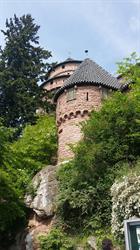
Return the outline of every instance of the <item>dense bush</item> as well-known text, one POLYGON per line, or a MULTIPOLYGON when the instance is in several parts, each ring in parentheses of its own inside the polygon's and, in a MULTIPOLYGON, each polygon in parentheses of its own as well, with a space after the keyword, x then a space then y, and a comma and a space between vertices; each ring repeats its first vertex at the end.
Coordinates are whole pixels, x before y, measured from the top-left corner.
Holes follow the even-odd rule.
POLYGON ((125 219, 129 219, 133 217, 140 217, 140 178, 139 173, 140 165, 140 161, 138 161, 135 167, 132 171, 128 170, 129 174, 125 175, 115 182, 111 188, 112 200, 112 232, 115 236, 115 237, 119 239, 123 239, 124 237, 124 221, 125 219))
POLYGON ((57 142, 56 128, 55 124, 55 120, 54 116, 48 115, 44 116, 41 116, 35 125, 27 125, 23 131, 23 133, 21 137, 12 145, 13 154, 15 155, 15 161, 14 163, 17 169, 18 168, 23 170, 25 169, 28 173, 32 175, 34 174, 44 166, 48 164, 52 164, 56 162, 57 142))
POLYGON ((40 236, 40 240, 41 250, 74 250, 74 249, 73 245, 68 237, 59 229, 52 229, 52 231, 46 236, 40 236))
POLYGON ((25 211, 23 202, 22 197, 23 199, 22 190, 18 187, 17 182, 19 175, 18 177, 18 172, 11 163, 11 161, 14 157, 11 149, 11 143, 13 134, 12 130, 5 127, 1 124, 0 125, 0 245, 2 245, 1 242, 8 235, 9 241, 12 237, 12 232, 14 233, 15 229, 19 226, 17 222, 19 219, 22 225, 25 220, 25 211))

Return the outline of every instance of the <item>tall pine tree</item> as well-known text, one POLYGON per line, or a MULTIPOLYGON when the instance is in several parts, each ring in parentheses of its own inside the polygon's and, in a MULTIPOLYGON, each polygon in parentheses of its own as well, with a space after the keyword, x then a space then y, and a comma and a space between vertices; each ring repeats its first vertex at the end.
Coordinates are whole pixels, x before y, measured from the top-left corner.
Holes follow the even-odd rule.
POLYGON ((37 33, 40 27, 34 23, 34 19, 28 14, 23 16, 19 18, 14 14, 14 18, 10 18, 10 20, 6 20, 6 31, 1 30, 5 37, 5 48, 0 50, 0 117, 2 117, 5 125, 9 127, 16 127, 21 128, 27 123, 34 123, 36 116, 36 109, 40 107, 43 94, 41 88, 39 88, 38 84, 44 77, 46 69, 49 65, 46 60, 51 56, 51 52, 44 49, 39 46, 39 37, 37 33))

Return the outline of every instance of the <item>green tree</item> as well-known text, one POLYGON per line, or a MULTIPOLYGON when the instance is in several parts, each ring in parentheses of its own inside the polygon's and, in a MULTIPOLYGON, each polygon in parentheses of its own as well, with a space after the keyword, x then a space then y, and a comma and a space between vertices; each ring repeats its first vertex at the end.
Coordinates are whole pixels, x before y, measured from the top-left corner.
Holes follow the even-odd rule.
POLYGON ((12 238, 12 236, 19 225, 19 220, 21 226, 25 220, 25 208, 23 202, 23 192, 17 184, 17 180, 19 177, 18 169, 17 171, 11 164, 11 161, 14 157, 11 148, 11 141, 13 132, 12 130, 5 127, 1 124, 0 125, 0 245, 5 247, 6 249, 6 245, 12 238))
POLYGON ((39 38, 37 34, 40 27, 34 23, 34 19, 28 14, 18 18, 15 14, 13 19, 6 20, 6 31, 2 30, 3 35, 4 34, 6 43, 4 49, 0 49, 0 117, 2 117, 5 125, 13 127, 21 127, 27 123, 34 123, 36 116, 36 109, 43 105, 42 99, 44 95, 43 91, 38 85, 39 82, 44 79, 46 69, 50 66, 48 64, 46 61, 52 54, 39 46, 39 38))
POLYGON ((131 57, 124 58, 122 62, 119 62, 117 63, 118 67, 118 72, 122 77, 124 85, 125 84, 127 80, 130 83, 140 84, 140 57, 137 56, 136 52, 134 52, 129 56, 131 57))
POLYGON ((17 141, 12 144, 12 151, 15 156, 14 161, 14 166, 19 169, 24 170, 30 175, 32 176, 44 166, 50 164, 56 164, 57 140, 55 120, 55 119, 53 115, 48 115, 44 116, 40 116, 40 117, 35 125, 27 125, 23 131, 22 135, 17 141))

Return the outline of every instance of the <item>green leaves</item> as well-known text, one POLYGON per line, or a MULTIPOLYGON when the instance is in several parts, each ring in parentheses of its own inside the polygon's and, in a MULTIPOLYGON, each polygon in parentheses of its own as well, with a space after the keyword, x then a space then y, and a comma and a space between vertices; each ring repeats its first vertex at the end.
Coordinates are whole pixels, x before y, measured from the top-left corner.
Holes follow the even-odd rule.
POLYGON ((44 96, 44 92, 38 85, 39 82, 44 79, 48 65, 46 61, 51 55, 51 53, 37 45, 39 44, 39 38, 37 35, 38 29, 39 31, 39 26, 34 23, 34 19, 29 15, 24 15, 19 18, 14 14, 14 18, 6 21, 6 31, 2 31, 5 37, 6 43, 5 48, 0 51, 0 115, 3 119, 6 126, 17 127, 21 130, 22 127, 27 123, 33 124, 36 120, 36 112, 37 108, 44 107, 44 102, 47 104, 42 98, 44 96))
POLYGON ((25 216, 24 207, 22 200, 22 199, 18 198, 20 197, 20 193, 18 188, 16 188, 16 186, 11 177, 9 173, 1 169, 0 170, 0 213, 0 232, 2 233, 6 231, 6 229, 9 233, 14 223, 20 218, 22 221, 25 220, 25 216))
POLYGON ((24 169, 31 175, 33 175, 34 174, 44 166, 48 164, 52 164, 56 162, 57 140, 56 132, 55 119, 53 116, 41 116, 38 120, 36 125, 29 125, 25 128, 21 137, 21 138, 12 145, 13 154, 15 155, 15 165, 17 168, 24 169))
POLYGON ((140 57, 137 56, 136 52, 134 52, 129 56, 131 57, 126 58, 121 62, 117 63, 118 67, 118 73, 121 75, 122 79, 122 83, 125 84, 126 82, 126 80, 131 83, 135 83, 140 84, 140 57))
POLYGON ((63 232, 56 228, 57 229, 52 229, 52 231, 46 236, 41 236, 39 237, 41 246, 41 250, 74 250, 74 247, 70 240, 63 232))
POLYGON ((12 130, 7 128, 2 125, 0 127, 0 245, 5 247, 6 249, 8 243, 12 238, 18 225, 17 221, 19 221, 19 219, 22 226, 25 221, 25 208, 23 202, 23 190, 17 183, 21 177, 21 176, 18 172, 14 167, 13 162, 14 157, 13 153, 11 149, 11 144, 13 132, 12 130), (9 237, 7 240, 7 235, 9 235, 9 237))

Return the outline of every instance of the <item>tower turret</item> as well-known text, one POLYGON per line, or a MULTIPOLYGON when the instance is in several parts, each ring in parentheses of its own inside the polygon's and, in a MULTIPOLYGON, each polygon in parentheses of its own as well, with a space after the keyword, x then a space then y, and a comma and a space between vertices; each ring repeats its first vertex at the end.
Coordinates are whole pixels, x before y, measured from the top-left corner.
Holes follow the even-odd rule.
POLYGON ((93 61, 89 59, 85 59, 79 66, 71 76, 66 80, 64 85, 56 92, 54 99, 57 104, 56 113, 56 117, 58 128, 58 160, 59 162, 73 157, 73 153, 70 147, 70 144, 74 144, 78 142, 82 136, 80 125, 81 122, 87 119, 90 113, 93 109, 98 110, 101 105, 102 99, 106 98, 110 90, 117 90, 121 88, 120 84, 115 77, 112 76, 106 71, 93 61))
POLYGON ((41 86, 49 92, 54 92, 64 85, 64 81, 68 78, 69 78, 72 73, 73 75, 73 73, 82 61, 73 59, 71 58, 67 58, 66 60, 62 62, 57 64, 51 69, 50 70, 47 75, 47 80, 41 86))

